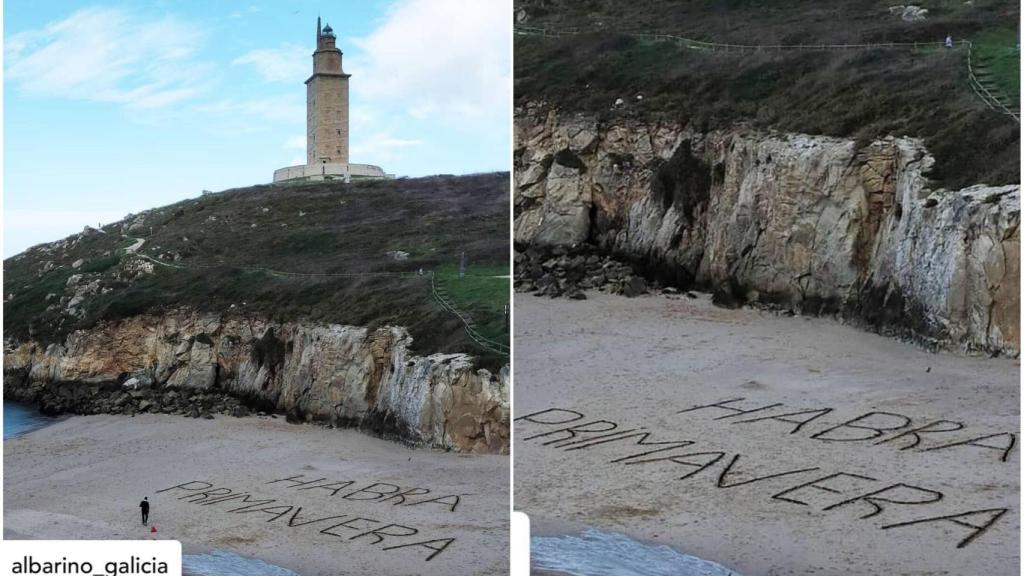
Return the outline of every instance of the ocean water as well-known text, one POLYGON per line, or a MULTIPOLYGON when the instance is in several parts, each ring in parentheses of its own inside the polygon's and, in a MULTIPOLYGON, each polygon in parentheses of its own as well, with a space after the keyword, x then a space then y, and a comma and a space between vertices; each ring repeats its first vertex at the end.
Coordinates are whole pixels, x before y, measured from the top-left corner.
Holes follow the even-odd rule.
POLYGON ((239 555, 232 552, 221 550, 215 550, 204 554, 183 554, 182 559, 183 576, 301 576, 296 572, 255 559, 239 555))
POLYGON ((707 561, 678 551, 666 545, 646 544, 623 535, 586 528, 580 535, 538 536, 531 538, 531 563, 534 568, 556 571, 574 576, 741 576, 717 563, 707 561))
POLYGON ((48 425, 57 422, 59 418, 43 416, 34 407, 23 404, 5 401, 3 405, 3 438, 7 439, 48 425))

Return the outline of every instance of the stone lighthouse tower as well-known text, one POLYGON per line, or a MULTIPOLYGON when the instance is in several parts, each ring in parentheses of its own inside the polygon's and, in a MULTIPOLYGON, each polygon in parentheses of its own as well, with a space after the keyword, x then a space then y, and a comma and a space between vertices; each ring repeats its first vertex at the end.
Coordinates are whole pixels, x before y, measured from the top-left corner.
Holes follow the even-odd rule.
POLYGON ((335 46, 336 38, 329 24, 322 29, 319 16, 317 22, 316 49, 313 55, 313 73, 305 83, 307 87, 307 165, 324 164, 349 164, 349 75, 342 70, 342 51, 335 46))
POLYGON ((327 180, 342 179, 347 182, 353 179, 394 177, 385 173, 381 167, 367 164, 354 164, 349 161, 349 75, 342 70, 342 51, 336 47, 336 37, 329 24, 323 28, 318 16, 312 75, 305 81, 307 101, 307 127, 306 164, 284 167, 274 171, 273 182, 280 182, 302 180, 327 180))

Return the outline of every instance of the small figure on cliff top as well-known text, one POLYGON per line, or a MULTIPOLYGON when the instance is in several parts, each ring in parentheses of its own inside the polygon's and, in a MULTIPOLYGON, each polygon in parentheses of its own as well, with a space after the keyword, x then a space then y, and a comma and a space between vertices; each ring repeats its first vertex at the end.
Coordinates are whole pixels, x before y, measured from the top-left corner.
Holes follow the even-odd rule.
POLYGON ((148 497, 144 497, 144 499, 139 505, 141 510, 142 522, 144 526, 148 525, 148 519, 149 515, 150 505, 148 501, 148 497))
POLYGON ((945 40, 945 44, 946 48, 953 48, 953 41, 952 36, 948 34, 945 40))

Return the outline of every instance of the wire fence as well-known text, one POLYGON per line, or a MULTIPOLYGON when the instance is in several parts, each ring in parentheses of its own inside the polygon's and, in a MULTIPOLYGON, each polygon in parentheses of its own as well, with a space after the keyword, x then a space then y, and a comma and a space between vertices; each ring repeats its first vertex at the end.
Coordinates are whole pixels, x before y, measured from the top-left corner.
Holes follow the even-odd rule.
MULTIPOLYGON (((691 48, 725 51, 753 52, 815 50, 813 51, 891 48, 942 48, 945 42, 903 42, 869 43, 819 44, 784 44, 762 45, 710 42, 674 35, 639 31, 568 28, 555 30, 537 27, 515 26, 514 33, 521 35, 531 35, 547 37, 564 37, 580 35, 613 33, 657 41, 667 41, 691 48)), ((955 44, 969 44, 969 42, 962 40, 955 44)))
MULTIPOLYGON (((514 29, 514 34, 521 35, 558 38, 571 36, 614 33, 652 41, 666 41, 691 49, 708 51, 731 52, 741 52, 832 51, 878 49, 940 49, 945 47, 945 42, 899 42, 877 43, 815 44, 789 44, 759 45, 710 42, 674 35, 634 31, 570 28, 557 30, 517 25, 514 29)), ((968 79, 972 91, 990 108, 998 112, 1009 116, 1020 124, 1019 111, 1012 110, 1000 99, 991 93, 978 79, 974 72, 972 61, 973 43, 967 40, 960 40, 953 43, 966 48, 968 79)))
POLYGON ((508 346, 488 338, 484 336, 477 331, 468 315, 461 312, 446 298, 440 293, 437 287, 436 275, 431 271, 431 287, 432 295, 437 302, 446 310, 458 317, 463 324, 467 335, 471 340, 479 346, 485 349, 501 356, 508 357, 510 350, 508 346))
POLYGON ((968 46, 967 57, 967 66, 970 86, 976 95, 992 109, 996 111, 1010 116, 1020 123, 1020 116, 1019 111, 1014 111, 1008 107, 1005 103, 990 92, 978 79, 975 73, 972 62, 973 44, 966 40, 968 46))
MULTIPOLYGON (((162 260, 137 252, 128 252, 145 260, 161 266, 182 270, 195 269, 214 269, 227 267, 247 271, 261 272, 276 276, 288 278, 341 278, 364 277, 390 277, 421 278, 425 275, 418 272, 360 272, 338 273, 306 273, 283 271, 262 267, 244 265, 212 264, 169 262, 162 260)), ((504 357, 508 357, 510 352, 509 346, 493 340, 481 334, 475 327, 469 315, 461 311, 438 291, 435 274, 432 270, 429 274, 430 278, 431 296, 443 309, 455 315, 462 323, 468 338, 475 344, 486 350, 504 357)))
POLYGON ((341 278, 364 277, 400 277, 413 278, 425 276, 417 272, 349 272, 315 273, 284 271, 263 267, 247 265, 240 265, 224 263, 214 263, 210 264, 169 262, 136 252, 135 255, 143 259, 165 267, 180 269, 200 269, 209 270, 223 268, 230 268, 250 272, 260 272, 275 276, 291 278, 341 278))

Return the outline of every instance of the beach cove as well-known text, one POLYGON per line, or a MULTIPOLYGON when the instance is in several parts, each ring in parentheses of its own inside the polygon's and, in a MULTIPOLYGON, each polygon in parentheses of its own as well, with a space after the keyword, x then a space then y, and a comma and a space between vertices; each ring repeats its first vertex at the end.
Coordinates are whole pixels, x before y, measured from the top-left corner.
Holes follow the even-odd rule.
POLYGON ((289 424, 282 419, 218 417, 210 420, 148 414, 135 416, 85 416, 69 418, 5 442, 4 538, 101 539, 173 538, 181 541, 186 555, 226 551, 270 563, 305 576, 348 574, 499 574, 507 572, 508 508, 508 457, 467 455, 410 448, 353 431, 289 424), (141 525, 137 503, 147 495, 152 505, 150 523, 156 533, 141 525))
MULTIPOLYGON (((652 296, 630 299, 590 292, 586 301, 534 298, 517 299, 517 405, 515 428, 517 468, 515 508, 530 514, 535 536, 575 536, 595 527, 715 562, 746 576, 796 574, 895 573, 1017 574, 1018 568, 1018 360, 929 353, 915 346, 820 318, 790 317, 752 309, 726 310, 712 306, 707 298, 652 296)), ((588 554, 601 554, 590 537, 588 554)))
POLYGON ((4 425, 3 436, 4 440, 41 428, 59 421, 56 417, 45 416, 39 413, 38 409, 32 405, 9 401, 3 401, 3 408, 4 425))

